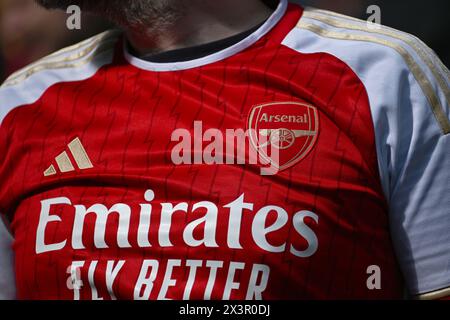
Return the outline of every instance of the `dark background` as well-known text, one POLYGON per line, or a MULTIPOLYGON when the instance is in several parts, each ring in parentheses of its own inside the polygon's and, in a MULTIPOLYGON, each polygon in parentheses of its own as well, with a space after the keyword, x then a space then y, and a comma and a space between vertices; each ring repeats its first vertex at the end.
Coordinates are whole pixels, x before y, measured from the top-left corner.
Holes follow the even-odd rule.
MULTIPOLYGON (((63 12, 55 11, 47 11, 37 6, 33 0, 0 0, 0 82, 8 75, 20 68, 58 49, 77 42, 110 27, 110 25, 101 19, 88 16, 84 16, 82 22, 82 31, 70 31, 65 27, 67 15, 63 12)), ((327 9, 364 19, 368 17, 366 10, 369 5, 375 4, 381 7, 382 24, 416 35, 436 51, 446 65, 450 66, 450 44, 449 40, 450 24, 450 0, 444 0, 297 0, 293 1, 304 5, 327 9)))

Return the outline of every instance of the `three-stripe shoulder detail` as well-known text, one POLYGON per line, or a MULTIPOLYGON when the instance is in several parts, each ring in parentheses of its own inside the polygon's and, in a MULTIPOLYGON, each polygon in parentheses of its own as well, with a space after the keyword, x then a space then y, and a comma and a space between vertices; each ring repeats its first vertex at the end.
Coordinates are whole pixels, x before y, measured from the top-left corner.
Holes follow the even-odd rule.
POLYGON ((96 36, 77 44, 59 51, 46 57, 11 75, 0 87, 0 125, 9 113, 18 107, 31 104, 38 100, 46 91, 50 87, 58 83, 85 80, 92 76, 103 66, 113 61, 115 44, 119 41, 120 31, 115 30, 102 33, 96 36))
POLYGON ((14 73, 3 83, 2 87, 14 86, 24 81, 38 72, 46 70, 53 70, 67 68, 74 68, 79 67, 93 60, 97 56, 111 50, 114 46, 120 34, 119 30, 110 30, 112 31, 107 31, 74 45, 60 50, 41 59, 14 73))
POLYGON ((450 98, 449 81, 449 71, 435 55, 424 43, 414 36, 385 26, 373 26, 369 22, 328 11, 311 8, 306 8, 302 17, 297 25, 297 28, 310 31, 322 37, 338 40, 360 41, 373 43, 393 49, 402 57, 411 72, 421 87, 444 134, 450 133, 450 121, 441 102, 444 102, 448 106, 450 98), (424 68, 427 68, 441 91, 444 95, 445 101, 440 100, 433 85, 424 68), (415 52, 416 58, 411 52, 415 52))

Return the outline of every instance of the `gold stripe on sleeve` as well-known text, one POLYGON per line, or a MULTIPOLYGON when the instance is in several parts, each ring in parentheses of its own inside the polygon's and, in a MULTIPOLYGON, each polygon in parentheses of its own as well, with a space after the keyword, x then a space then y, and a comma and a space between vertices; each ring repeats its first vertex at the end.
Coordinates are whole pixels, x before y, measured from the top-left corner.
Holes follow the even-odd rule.
POLYGON ((450 287, 448 287, 442 289, 426 293, 418 295, 417 298, 417 299, 422 300, 433 300, 440 299, 446 297, 450 297, 450 287))
POLYGON ((449 71, 438 58, 435 62, 431 58, 431 52, 421 40, 411 35, 407 35, 403 33, 387 27, 382 26, 378 29, 371 29, 365 26, 367 22, 353 18, 347 17, 329 12, 320 10, 315 11, 305 11, 303 17, 313 19, 325 23, 334 27, 347 29, 350 30, 363 31, 369 33, 387 36, 402 41, 411 47, 425 63, 436 79, 442 91, 444 92, 447 102, 450 102, 450 89, 448 83, 449 71), (439 72, 435 63, 439 63, 447 79, 445 79, 441 72, 439 72), (353 22, 346 22, 332 17, 337 16, 342 19, 353 22))
POLYGON ((433 113, 444 134, 450 133, 450 121, 447 116, 433 87, 423 71, 414 60, 407 50, 397 43, 373 36, 374 35, 337 32, 326 29, 320 26, 305 21, 301 19, 297 26, 298 28, 308 30, 317 34, 320 36, 332 39, 369 42, 379 44, 393 49, 401 55, 421 87, 429 102, 433 113))
POLYGON ((63 49, 32 64, 20 70, 13 74, 4 82, 3 86, 12 86, 25 80, 36 72, 48 69, 52 69, 52 66, 59 66, 64 63, 67 63, 82 59, 104 45, 116 41, 117 31, 110 31, 101 34, 91 39, 86 40, 76 45, 63 49), (66 56, 61 59, 53 59, 65 53, 73 51, 76 52, 66 56), (85 48, 82 47, 88 44, 85 48))
POLYGON ((38 72, 51 69, 52 70, 56 69, 73 68, 80 67, 92 61, 96 57, 106 52, 110 51, 115 45, 116 40, 112 41, 110 40, 109 42, 105 42, 98 46, 98 44, 95 48, 95 53, 84 59, 94 50, 90 50, 90 48, 87 48, 88 51, 81 52, 79 59, 69 59, 69 58, 59 61, 45 63, 39 64, 30 69, 16 77, 12 79, 8 79, 4 82, 3 86, 13 86, 18 84, 24 81, 30 77, 34 74, 38 72))

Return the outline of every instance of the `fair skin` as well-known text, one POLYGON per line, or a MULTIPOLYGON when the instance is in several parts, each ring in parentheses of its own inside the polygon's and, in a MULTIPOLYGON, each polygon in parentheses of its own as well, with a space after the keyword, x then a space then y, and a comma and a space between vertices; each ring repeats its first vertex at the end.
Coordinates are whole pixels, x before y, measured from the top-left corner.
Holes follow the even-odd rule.
POLYGON ((146 32, 139 28, 127 27, 126 32, 129 41, 138 54, 145 54, 161 52, 194 46, 226 38, 247 30, 262 22, 269 17, 272 11, 259 0, 248 0, 244 1, 240 0, 216 1, 199 0, 190 0, 184 15, 179 18, 174 24, 168 25, 163 27, 163 32, 153 33, 151 29, 146 32), (239 10, 235 9, 239 6, 239 10))

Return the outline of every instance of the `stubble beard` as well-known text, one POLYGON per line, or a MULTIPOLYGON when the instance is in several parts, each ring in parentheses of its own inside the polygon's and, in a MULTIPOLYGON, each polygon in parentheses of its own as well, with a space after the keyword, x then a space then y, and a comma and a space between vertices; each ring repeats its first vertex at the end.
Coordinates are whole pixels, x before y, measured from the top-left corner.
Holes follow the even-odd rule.
POLYGON ((126 28, 137 29, 145 26, 148 32, 149 27, 155 31, 171 25, 184 14, 185 8, 184 0, 36 0, 39 4, 48 9, 60 9, 65 10, 71 5, 77 5, 84 11, 98 15, 126 28))

